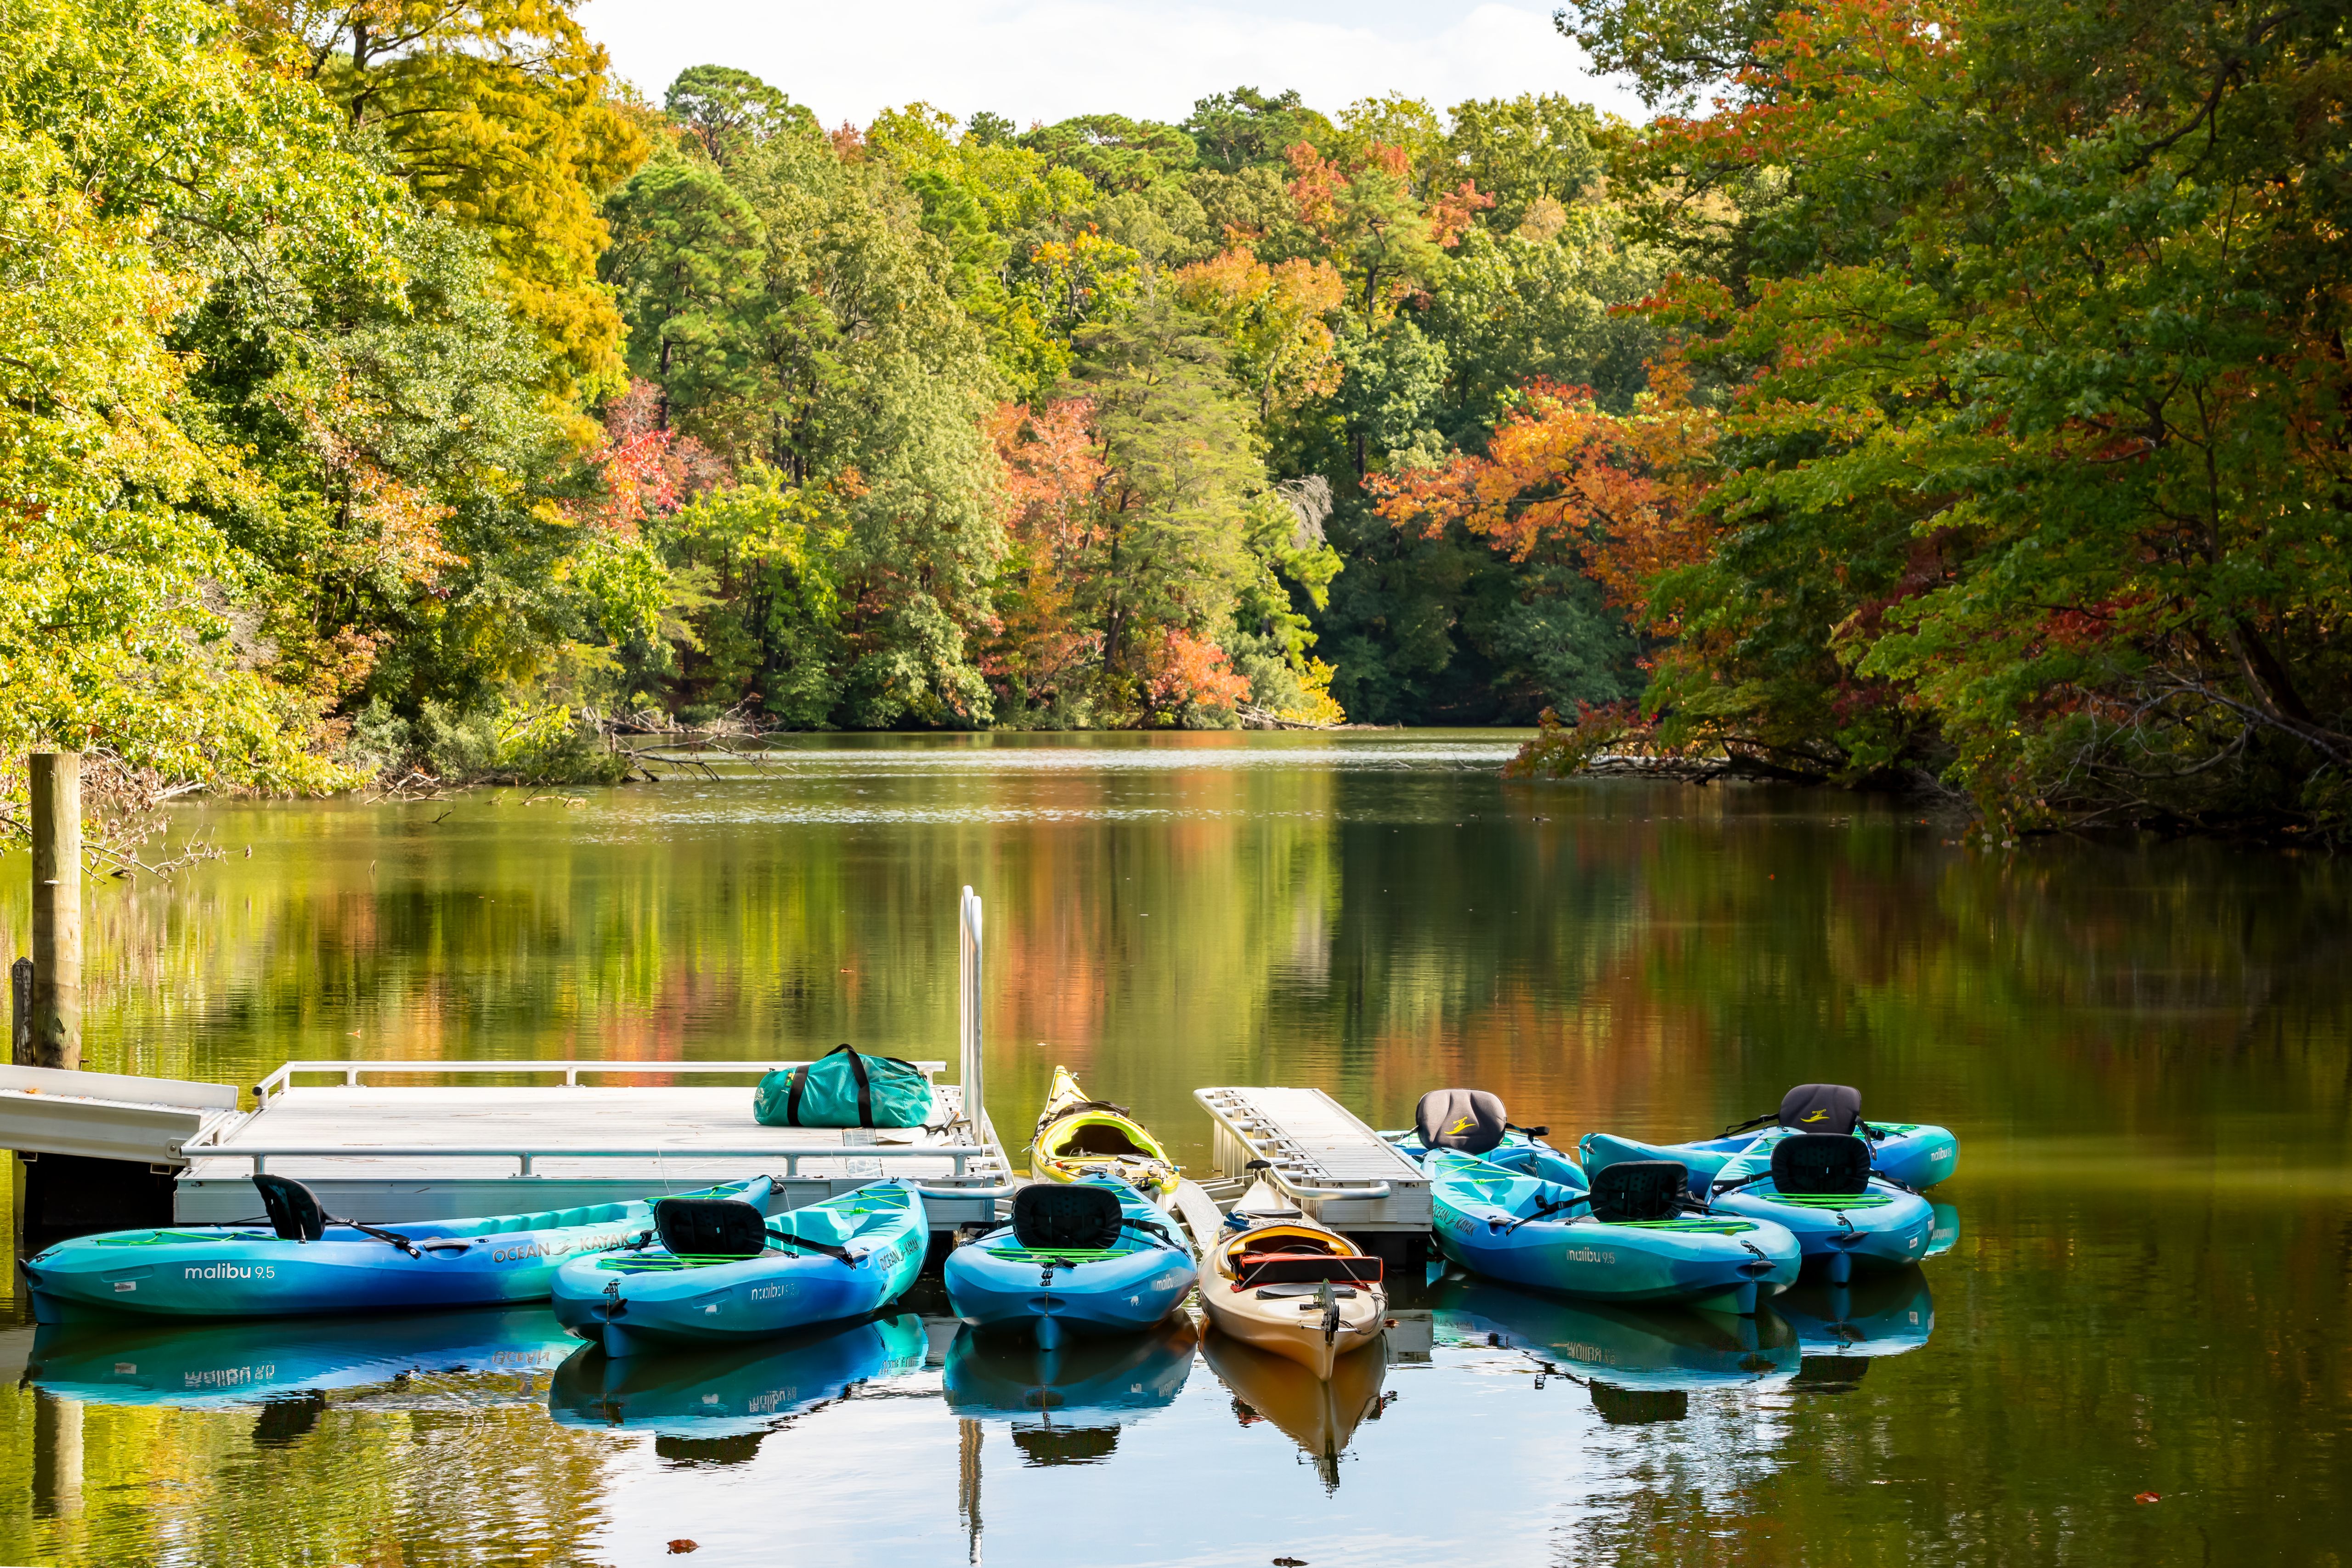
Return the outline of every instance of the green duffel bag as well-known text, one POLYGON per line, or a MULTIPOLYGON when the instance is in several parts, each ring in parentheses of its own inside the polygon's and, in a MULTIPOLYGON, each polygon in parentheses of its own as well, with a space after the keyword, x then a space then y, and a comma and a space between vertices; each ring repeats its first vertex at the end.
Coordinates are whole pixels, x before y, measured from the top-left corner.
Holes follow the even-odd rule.
POLYGON ((923 1071, 900 1058, 862 1055, 845 1043, 817 1060, 793 1069, 769 1072, 756 1088, 753 1110, 756 1121, 764 1126, 891 1128, 920 1127, 929 1121, 934 1106, 933 1089, 923 1071))

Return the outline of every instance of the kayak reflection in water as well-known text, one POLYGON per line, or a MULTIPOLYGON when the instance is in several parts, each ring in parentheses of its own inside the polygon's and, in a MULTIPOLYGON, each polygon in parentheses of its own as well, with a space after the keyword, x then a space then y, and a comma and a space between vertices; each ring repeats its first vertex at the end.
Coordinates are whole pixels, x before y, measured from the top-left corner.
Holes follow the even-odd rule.
POLYGON ((1378 1418, 1385 1402, 1382 1392, 1387 1362, 1384 1343, 1376 1342, 1339 1357, 1327 1379, 1297 1362, 1252 1346, 1219 1332, 1204 1339, 1203 1356, 1234 1397, 1234 1413, 1244 1427, 1266 1420, 1291 1438, 1313 1462, 1328 1493, 1339 1485, 1339 1460, 1362 1421, 1378 1418))
POLYGON ((1118 1429, 1173 1403, 1190 1375, 1199 1338, 1189 1316, 1178 1314, 1142 1332, 1113 1337, 1073 1338, 1055 1349, 1039 1349, 1026 1334, 961 1329, 948 1351, 944 1383, 947 1405, 966 1421, 1008 1417, 1013 1442, 1029 1466, 1098 1463, 1115 1452, 1118 1429))
POLYGON ((312 1430, 331 1406, 329 1393, 380 1391, 365 1397, 373 1407, 412 1396, 437 1403, 447 1399, 451 1379, 468 1379, 463 1396, 468 1405, 537 1399, 543 1380, 576 1344, 543 1306, 285 1321, 164 1322, 134 1319, 43 1326, 36 1330, 25 1377, 32 1386, 54 1396, 90 1405, 215 1410, 250 1406, 258 1410, 253 1440, 264 1447, 292 1442, 312 1430))
POLYGON ((1926 1345, 1934 1327, 1933 1298, 1924 1273, 1915 1268, 1896 1274, 1858 1278, 1849 1286, 1808 1281, 1774 1301, 1775 1311, 1787 1320, 1797 1335, 1804 1356, 1797 1387, 1818 1393, 1849 1392, 1859 1384, 1872 1360, 1904 1354, 1926 1345))
POLYGON ((581 1347, 555 1371, 547 1397, 551 1415, 559 1425, 621 1428, 654 1433, 659 1456, 677 1460, 730 1463, 751 1458, 761 1438, 790 1419, 845 1399, 862 1384, 920 1370, 929 1343, 920 1318, 900 1313, 835 1331, 709 1348, 688 1348, 614 1358, 592 1345, 581 1347))
POLYGON ((1625 1305, 1558 1299, 1454 1274, 1440 1282, 1434 1297, 1439 1336, 1458 1344, 1484 1344, 1517 1350, 1537 1363, 1538 1387, 1547 1377, 1560 1376, 1583 1384, 1604 1421, 1628 1425, 1677 1419, 1687 1414, 1690 1393, 1787 1383, 1799 1374, 1801 1352, 1796 1332, 1776 1315, 1780 1299, 1764 1313, 1748 1317, 1673 1305, 1625 1305))

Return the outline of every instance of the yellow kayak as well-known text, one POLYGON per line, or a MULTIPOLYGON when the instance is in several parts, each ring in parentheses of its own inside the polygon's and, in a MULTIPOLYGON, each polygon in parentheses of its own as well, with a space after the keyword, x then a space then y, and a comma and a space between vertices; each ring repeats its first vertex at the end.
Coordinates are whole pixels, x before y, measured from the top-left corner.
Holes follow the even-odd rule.
POLYGON ((1179 1178, 1176 1165, 1158 1141, 1123 1106, 1087 1099, 1068 1068, 1056 1067, 1032 1146, 1032 1174, 1037 1179, 1068 1183, 1097 1173, 1118 1176, 1158 1202, 1173 1194, 1179 1178))

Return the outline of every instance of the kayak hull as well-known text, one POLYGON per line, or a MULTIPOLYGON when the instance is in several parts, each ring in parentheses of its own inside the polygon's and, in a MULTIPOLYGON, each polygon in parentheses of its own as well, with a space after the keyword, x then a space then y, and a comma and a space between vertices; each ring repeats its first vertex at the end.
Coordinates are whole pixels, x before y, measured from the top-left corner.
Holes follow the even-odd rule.
MULTIPOLYGON (((1848 1204, 1826 1196, 1780 1194, 1769 1174, 1750 1178, 1735 1189, 1715 1193, 1707 1200, 1714 1209, 1779 1225, 1796 1237, 1806 1261, 1824 1263, 1834 1279, 1856 1268, 1884 1270, 1906 1268, 1926 1258, 1935 1226, 1934 1206, 1924 1196, 1875 1178, 1848 1204)), ((1589 1134, 1580 1148, 1592 1170, 1622 1161, 1683 1158, 1675 1147, 1646 1144, 1604 1133, 1589 1134)), ((1779 1133, 1749 1137, 1746 1146, 1717 1165, 1717 1177, 1737 1179, 1754 1170, 1769 1170, 1770 1149, 1779 1133)))
POLYGON ((1714 1208, 1778 1224, 1796 1237, 1806 1262, 1824 1261, 1834 1274, 1850 1268, 1885 1271, 1907 1268, 1923 1258, 1934 1226, 1933 1207, 1918 1195, 1875 1181, 1854 1200, 1858 1207, 1832 1207, 1819 1200, 1792 1203, 1775 1193, 1769 1180, 1716 1197, 1714 1208))
MULTIPOLYGON (((1864 1122, 1871 1130, 1872 1167, 1875 1172, 1905 1186, 1922 1191, 1949 1178, 1958 1169, 1958 1141, 1947 1128, 1923 1124, 1864 1122)), ((1727 1163, 1781 1135, 1778 1128, 1678 1143, 1653 1144, 1598 1133, 1589 1134, 1580 1146, 1580 1154, 1588 1171, 1614 1162, 1605 1151, 1614 1144, 1647 1152, 1618 1154, 1618 1158, 1670 1159, 1686 1164, 1695 1194, 1702 1196, 1727 1163)))
POLYGON ((1327 1336, 1310 1312, 1314 1303, 1285 1300, 1286 1312, 1252 1312, 1242 1300, 1221 1297, 1213 1300, 1204 1295, 1202 1304, 1217 1333, 1298 1364, 1319 1379, 1329 1379, 1342 1359, 1378 1342, 1383 1331, 1385 1303, 1360 1288, 1339 1301, 1344 1316, 1336 1332, 1327 1336))
POLYGON ((567 1329, 617 1358, 659 1346, 721 1343, 761 1339, 869 1315, 903 1294, 919 1274, 928 1245, 928 1228, 920 1194, 908 1184, 887 1180, 776 1217, 770 1226, 843 1247, 853 1255, 850 1262, 820 1253, 772 1249, 755 1258, 718 1260, 678 1258, 656 1245, 638 1251, 575 1258, 558 1270, 551 1293, 555 1314, 567 1329))
POLYGON ((1774 1222, 1728 1215, 1695 1215, 1657 1222, 1606 1223, 1586 1218, 1528 1218, 1537 1209, 1582 1193, 1451 1151, 1439 1151, 1429 1157, 1435 1240, 1445 1256, 1475 1273, 1502 1281, 1599 1300, 1715 1302, 1744 1313, 1754 1311, 1759 1300, 1796 1281, 1801 1254, 1794 1237, 1774 1222))
POLYGON ((1246 1194, 1206 1245, 1201 1306, 1218 1332, 1303 1366, 1317 1377, 1328 1380, 1342 1359, 1379 1340, 1386 1323, 1387 1292, 1381 1281, 1332 1281, 1327 1297, 1320 1281, 1300 1280, 1258 1287, 1243 1285, 1244 1259, 1255 1254, 1360 1260, 1362 1251, 1340 1234, 1307 1215, 1261 1178, 1246 1194))
MULTIPOLYGON (((1196 1265, 1188 1249, 1161 1241, 1150 1231, 1125 1230, 1118 1254, 1108 1257, 1034 1251, 1021 1246, 1011 1226, 1003 1226, 953 1249, 943 1265, 944 1282, 954 1313, 964 1323, 981 1330, 1027 1329, 1043 1347, 1055 1345, 1066 1332, 1097 1335, 1137 1332, 1160 1321, 1178 1307, 1196 1283, 1196 1265)), ((1126 1219, 1174 1232, 1171 1221, 1138 1187, 1116 1177, 1085 1177, 1114 1190, 1126 1219)))
MULTIPOLYGON (((320 1241, 280 1240, 269 1228, 187 1226, 109 1233, 61 1242, 22 1264, 38 1323, 123 1318, 255 1318, 493 1306, 545 1300, 566 1260, 622 1246, 652 1228, 651 1204, 635 1202, 526 1215, 404 1224, 380 1228, 409 1239, 415 1253, 345 1226, 330 1226, 320 1241)), ((696 1193, 762 1204, 770 1194, 767 1177, 696 1193)))

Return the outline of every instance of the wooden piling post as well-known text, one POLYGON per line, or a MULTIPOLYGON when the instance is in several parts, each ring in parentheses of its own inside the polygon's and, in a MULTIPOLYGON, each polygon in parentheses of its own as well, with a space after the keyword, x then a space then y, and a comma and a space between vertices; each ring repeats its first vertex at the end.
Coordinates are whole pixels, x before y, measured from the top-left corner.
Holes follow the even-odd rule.
POLYGON ((37 1065, 33 1046, 33 963, 29 958, 18 957, 10 967, 10 1065, 24 1067, 37 1065))
POLYGON ((80 1058, 80 973, 81 944, 79 760, 79 752, 34 753, 30 759, 31 818, 33 834, 33 990, 32 1047, 35 1065, 78 1070, 80 1058))
POLYGON ((83 1475, 83 1412, 79 1401, 57 1395, 45 1389, 35 1390, 33 1460, 31 1486, 36 1514, 50 1518, 69 1518, 81 1512, 83 1475))

